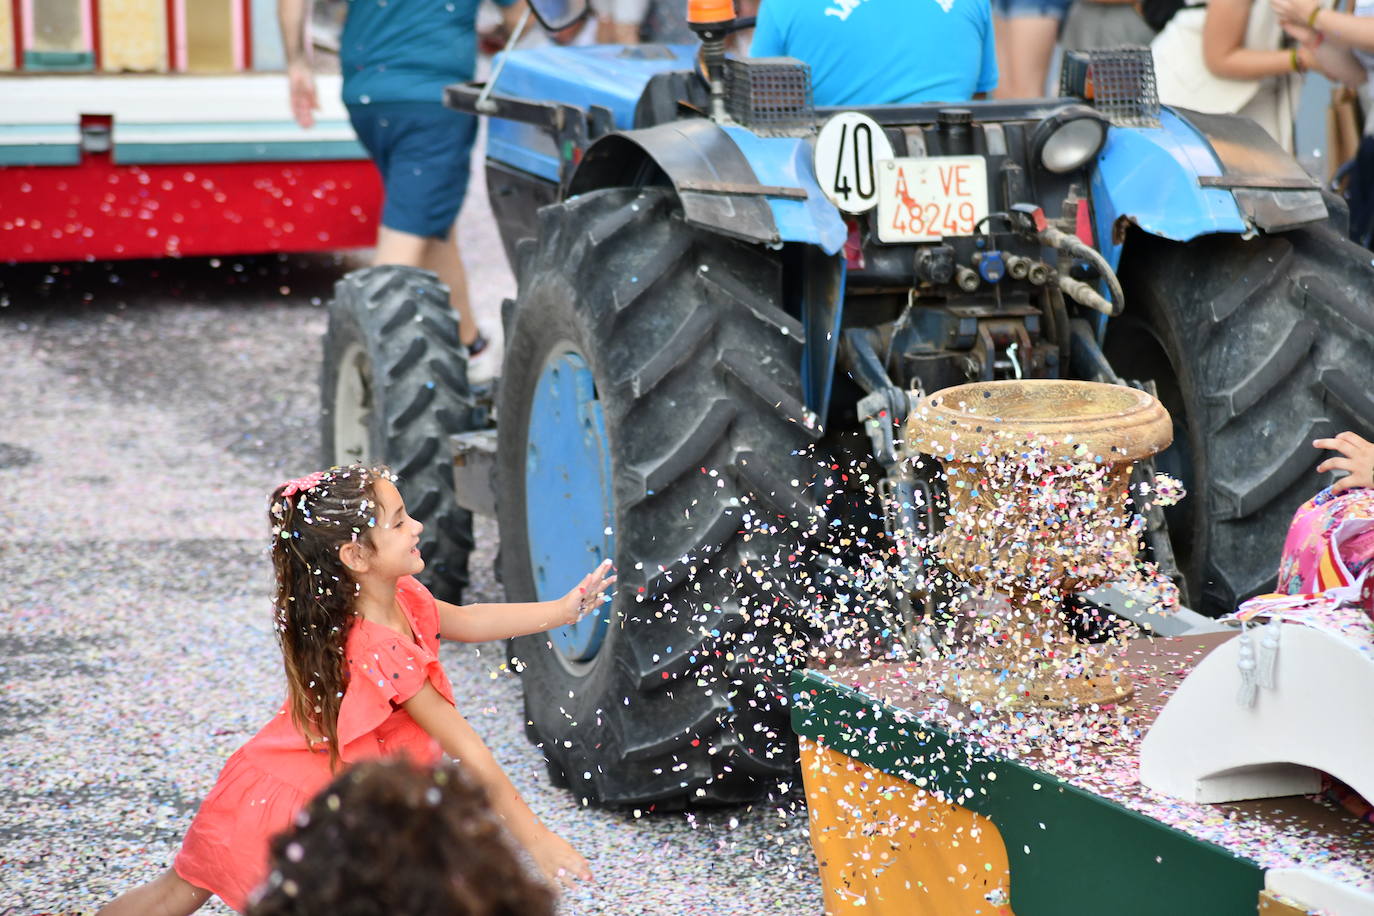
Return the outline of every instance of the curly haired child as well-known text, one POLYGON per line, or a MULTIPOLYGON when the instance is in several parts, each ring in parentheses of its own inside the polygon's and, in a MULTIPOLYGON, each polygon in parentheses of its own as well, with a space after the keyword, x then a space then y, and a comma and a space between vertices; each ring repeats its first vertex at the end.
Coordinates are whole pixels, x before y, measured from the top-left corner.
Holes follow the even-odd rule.
POLYGON ((360 763, 333 780, 297 817, 294 827, 272 840, 269 878, 248 910, 249 916, 369 916, 382 911, 417 916, 554 916, 554 896, 550 889, 525 873, 483 791, 452 764, 418 767, 402 759, 360 763))
POLYGON ((535 603, 457 606, 438 601, 413 577, 425 567, 417 546, 422 524, 410 517, 388 469, 353 466, 318 472, 279 486, 271 497, 277 628, 287 679, 287 700, 277 715, 229 759, 190 827, 171 870, 116 899, 100 912, 105 916, 190 914, 215 893, 238 912, 266 877, 269 838, 289 826, 297 813, 344 765, 401 754, 426 765, 449 753, 487 793, 497 814, 550 880, 566 883, 591 877, 586 860, 534 816, 475 731, 456 709, 449 681, 437 658, 440 638, 477 643, 530 634, 575 622, 599 604, 613 579, 605 562, 560 599, 535 603))

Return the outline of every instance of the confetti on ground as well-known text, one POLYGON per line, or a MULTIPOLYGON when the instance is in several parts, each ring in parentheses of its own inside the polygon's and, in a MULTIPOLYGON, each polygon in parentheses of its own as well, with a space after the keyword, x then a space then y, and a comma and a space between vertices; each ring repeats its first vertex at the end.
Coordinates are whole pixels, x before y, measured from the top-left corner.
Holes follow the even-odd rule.
MULTIPOLYGON (((85 913, 168 867, 190 818, 226 758, 276 711, 284 682, 274 641, 264 507, 270 487, 317 465, 321 302, 346 263, 262 259, 12 269, 0 279, 0 361, 6 366, 0 408, 0 520, 7 531, 0 552, 0 847, 0 914, 85 913)), ((462 707, 535 811, 590 859, 598 884, 569 894, 561 909, 568 916, 819 913, 820 893, 798 789, 777 804, 651 816, 583 808, 568 792, 550 786, 542 757, 524 736, 519 685, 499 645, 447 646, 442 657, 462 707)), ((494 227, 473 219, 462 232, 479 315, 491 319, 511 284, 494 227)), ((503 600, 491 570, 498 541, 493 523, 481 521, 470 600, 503 600)), ((200 912, 220 916, 230 912, 213 900, 200 912)))

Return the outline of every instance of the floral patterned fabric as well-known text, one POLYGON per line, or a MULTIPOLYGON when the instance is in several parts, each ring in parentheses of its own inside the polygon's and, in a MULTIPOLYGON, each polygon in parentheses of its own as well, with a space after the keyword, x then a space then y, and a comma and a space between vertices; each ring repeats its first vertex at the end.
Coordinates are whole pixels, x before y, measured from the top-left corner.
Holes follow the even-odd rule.
POLYGON ((1374 489, 1356 488, 1334 494, 1327 488, 1301 506, 1295 514, 1286 539, 1278 573, 1277 591, 1286 594, 1303 594, 1320 592, 1332 587, 1353 585, 1374 558, 1374 489), (1367 520, 1370 525, 1349 524, 1367 520))

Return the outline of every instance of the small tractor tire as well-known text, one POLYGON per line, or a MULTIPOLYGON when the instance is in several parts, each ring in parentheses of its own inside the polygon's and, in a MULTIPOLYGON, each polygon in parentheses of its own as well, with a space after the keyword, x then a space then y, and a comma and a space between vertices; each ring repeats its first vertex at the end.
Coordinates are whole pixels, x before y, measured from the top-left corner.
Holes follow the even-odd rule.
POLYGON ((1273 589, 1283 541, 1293 512, 1320 487, 1313 468, 1323 457, 1311 441, 1349 428, 1365 436, 1374 431, 1374 402, 1367 381, 1374 376, 1374 274, 1369 255, 1324 223, 1248 241, 1234 236, 1209 236, 1182 244, 1141 237, 1128 244, 1121 273, 1127 293, 1126 315, 1108 325, 1106 355, 1122 377, 1155 379, 1161 400, 1175 420, 1175 446, 1158 460, 1158 469, 1188 478, 1189 495, 1168 513, 1171 536, 1194 608, 1213 615, 1229 612, 1243 599, 1273 589))
POLYGON ((459 603, 468 580, 467 563, 473 546, 471 514, 456 504, 448 436, 474 427, 474 408, 467 381, 466 360, 446 287, 430 272, 410 267, 380 266, 352 272, 337 282, 329 308, 322 367, 322 450, 325 465, 384 462, 398 475, 398 486, 410 515, 425 524, 419 546, 427 565, 419 578, 442 600, 459 603))
POLYGON ((547 633, 512 640, 511 651, 522 676, 529 731, 548 757, 550 772, 587 803, 663 808, 743 802, 772 792, 795 771, 796 747, 789 728, 788 675, 806 646, 796 608, 805 600, 806 564, 793 544, 816 517, 808 485, 816 469, 806 452, 819 436, 801 401, 802 324, 783 310, 781 259, 776 253, 694 228, 683 221, 671 190, 648 188, 598 190, 541 210, 537 245, 522 246, 518 269, 520 290, 509 328, 499 408, 498 489, 504 582, 511 601, 553 597, 537 594, 530 526, 560 509, 556 494, 527 494, 527 455, 548 455, 568 443, 532 441, 532 417, 539 381, 570 352, 588 368, 605 425, 616 567, 619 577, 603 641, 590 660, 570 662, 547 633))

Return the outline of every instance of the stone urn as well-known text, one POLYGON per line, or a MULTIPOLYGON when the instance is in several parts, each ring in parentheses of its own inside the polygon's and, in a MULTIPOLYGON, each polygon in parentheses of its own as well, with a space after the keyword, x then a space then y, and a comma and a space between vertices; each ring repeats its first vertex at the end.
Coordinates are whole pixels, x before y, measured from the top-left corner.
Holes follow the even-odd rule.
POLYGON ((1140 545, 1140 528, 1129 507, 1129 486, 1133 464, 1166 448, 1172 440, 1172 419, 1152 395, 1129 387, 1081 381, 1018 380, 966 384, 944 389, 920 399, 907 420, 905 434, 908 451, 928 454, 942 461, 948 488, 946 525, 929 546, 952 574, 984 593, 999 593, 1009 598, 1009 611, 991 623, 988 639, 948 666, 942 680, 947 694, 966 702, 977 700, 997 707, 1074 705, 1118 702, 1130 696, 1130 681, 1075 643, 1060 613, 1064 596, 1116 579, 1132 570, 1140 545))

